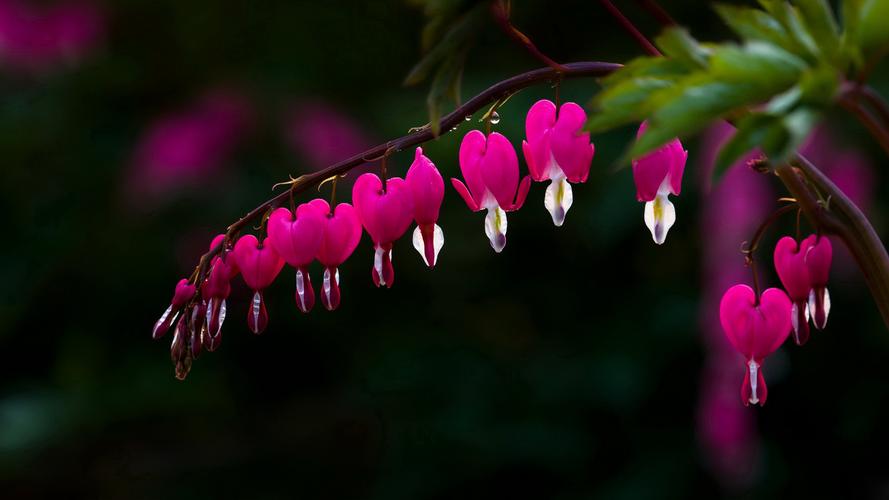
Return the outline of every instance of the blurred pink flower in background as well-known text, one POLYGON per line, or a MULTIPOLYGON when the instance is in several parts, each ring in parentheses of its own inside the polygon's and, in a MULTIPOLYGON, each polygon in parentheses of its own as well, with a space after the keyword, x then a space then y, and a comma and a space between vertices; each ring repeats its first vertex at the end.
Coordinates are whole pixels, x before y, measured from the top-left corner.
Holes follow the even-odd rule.
POLYGON ((230 90, 216 90, 208 93, 193 105, 185 109, 159 118, 146 130, 135 149, 125 188, 128 193, 138 195, 140 203, 168 196, 178 191, 210 180, 228 160, 252 127, 254 116, 253 104, 241 92, 230 90))
POLYGON ((867 216, 873 199, 875 178, 874 169, 866 157, 854 148, 843 148, 835 139, 827 126, 822 125, 814 130, 800 149, 801 153, 816 164, 867 216))
MULTIPOLYGON (((738 402, 738 381, 744 377, 744 362, 731 346, 722 331, 718 317, 719 303, 723 293, 733 284, 751 282, 751 275, 740 250, 742 242, 750 238, 762 220, 768 216, 775 204, 768 177, 755 172, 746 163, 757 154, 752 152, 732 166, 704 198, 702 207, 703 279, 700 323, 708 356, 704 370, 698 409, 698 434, 707 464, 726 488, 741 488, 755 481, 760 462, 760 440, 756 429, 755 414, 738 402)), ((699 170, 703 185, 709 182, 717 150, 730 138, 734 129, 725 122, 713 126, 703 137, 699 170)))
POLYGON ((0 62, 6 69, 20 73, 41 73, 61 65, 76 63, 99 46, 106 32, 105 13, 97 4, 86 0, 79 0, 37 5, 33 2, 18 0, 0 0, 0 62))
MULTIPOLYGON (((352 117, 321 100, 307 100, 294 103, 285 116, 284 131, 284 138, 289 147, 305 162, 309 170, 319 170, 363 151, 372 146, 371 140, 362 128, 352 117)), ((356 171, 350 177, 357 178, 360 171, 356 171)))

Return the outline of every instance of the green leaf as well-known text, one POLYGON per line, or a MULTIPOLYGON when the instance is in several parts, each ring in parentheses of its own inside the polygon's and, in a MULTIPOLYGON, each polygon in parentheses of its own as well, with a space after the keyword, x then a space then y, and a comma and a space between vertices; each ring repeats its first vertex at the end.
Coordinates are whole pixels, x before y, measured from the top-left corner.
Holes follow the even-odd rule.
POLYGON ((705 68, 707 65, 707 60, 709 55, 709 51, 702 47, 684 28, 673 26, 665 29, 662 34, 655 39, 655 43, 660 50, 669 58, 679 61, 691 68, 705 68))
POLYGON ((795 3, 799 11, 802 21, 824 55, 834 62, 839 51, 840 36, 837 22, 827 0, 796 0, 795 3))
POLYGON ((455 101, 459 101, 459 90, 465 59, 465 52, 450 57, 440 66, 434 78, 426 100, 429 117, 429 124, 434 136, 437 137, 440 133, 440 120, 442 115, 441 110, 442 105, 448 97, 452 97, 455 101))
POLYGON ((646 102, 653 92, 672 87, 676 82, 672 79, 641 77, 623 81, 600 92, 592 102, 592 113, 584 129, 595 133, 611 129, 615 127, 629 123, 642 121, 648 114, 648 107, 646 102))
POLYGON ((441 39, 409 72, 404 81, 404 85, 413 85, 423 81, 444 61, 457 52, 465 51, 472 43, 476 35, 481 29, 487 17, 486 4, 480 4, 468 12, 456 22, 452 26, 441 39))
POLYGON ((749 42, 743 47, 739 47, 728 45, 716 49, 711 59, 710 74, 722 81, 740 81, 766 89, 781 91, 796 82, 800 75, 807 67, 805 61, 773 44, 762 42, 749 42))
POLYGON ((601 84, 605 87, 610 87, 629 79, 645 77, 655 77, 659 78, 678 77, 683 76, 688 74, 688 68, 680 62, 675 60, 663 57, 639 57, 629 62, 617 71, 612 73, 601 80, 601 84))
POLYGON ((725 145, 718 151, 713 170, 712 177, 713 183, 717 182, 728 169, 744 156, 762 145, 767 144, 771 147, 785 140, 787 135, 780 123, 774 116, 762 113, 752 113, 737 122, 737 130, 725 145))
POLYGON ((743 82, 716 81, 711 77, 693 77, 689 81, 681 82, 672 88, 657 94, 652 99, 652 107, 657 110, 649 119, 647 130, 631 149, 628 156, 635 158, 652 150, 677 137, 682 137, 698 132, 714 120, 723 116, 733 110, 751 103, 761 98, 761 94, 753 91, 753 87, 743 82))
POLYGON ((862 0, 858 12, 857 41, 863 52, 870 55, 882 55, 889 47, 889 0, 862 0))
POLYGON ((788 34, 780 22, 766 12, 758 9, 722 4, 716 4, 715 9, 725 24, 746 41, 763 41, 772 43, 788 50, 794 51, 798 49, 797 45, 788 34))

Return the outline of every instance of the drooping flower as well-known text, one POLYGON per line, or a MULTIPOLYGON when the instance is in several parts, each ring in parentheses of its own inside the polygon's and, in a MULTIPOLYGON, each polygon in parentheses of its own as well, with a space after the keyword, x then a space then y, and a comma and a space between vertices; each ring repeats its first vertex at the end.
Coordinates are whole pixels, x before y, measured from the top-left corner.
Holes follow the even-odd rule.
POLYGON ((247 318, 250 330, 256 334, 262 333, 268 325, 268 316, 263 297, 263 290, 271 284, 284 266, 284 261, 275 250, 266 237, 261 245, 254 235, 246 235, 237 240, 232 254, 235 258, 239 269, 245 282, 254 292, 247 318))
POLYGON ((152 333, 152 338, 156 340, 164 336, 183 308, 194 296, 196 289, 195 285, 191 284, 188 279, 183 278, 177 283, 170 306, 165 310, 159 319, 155 324, 152 333))
POLYGON ((441 174, 429 158, 424 155, 422 149, 418 147, 415 153, 415 158, 406 175, 405 180, 412 195, 414 210, 413 215, 417 225, 413 233, 412 241, 415 248, 421 256, 428 267, 433 268, 436 263, 438 255, 444 243, 443 231, 437 222, 444 195, 444 184, 441 174))
POLYGON ((808 323, 810 315, 808 304, 811 287, 811 280, 805 260, 811 243, 807 239, 799 243, 793 238, 786 235, 777 242, 774 253, 774 265, 780 279, 792 302, 791 318, 794 340, 797 345, 802 345, 806 343, 810 335, 808 323))
POLYGON ((184 314, 178 321, 174 333, 173 339, 171 343, 171 358, 175 367, 175 376, 180 380, 184 380, 192 366, 193 358, 189 343, 187 320, 184 314))
POLYGON ((397 177, 387 179, 385 189, 379 177, 372 173, 365 173, 358 178, 353 186, 352 199, 357 216, 373 241, 375 251, 372 275, 375 286, 391 287, 394 281, 394 269, 392 265, 392 243, 402 236, 409 226, 413 217, 413 197, 405 181, 397 177))
POLYGON ((587 179, 595 149, 590 142, 590 134, 581 132, 587 118, 585 111, 577 103, 567 102, 561 105, 557 111, 555 104, 548 100, 540 100, 531 107, 526 118, 526 140, 522 144, 524 154, 532 180, 539 182, 551 180, 546 190, 544 204, 556 226, 561 226, 573 201, 572 189, 569 183, 584 183, 587 179))
POLYGON ((308 270, 308 266, 315 258, 324 236, 325 220, 323 215, 306 202, 298 207, 295 214, 289 208, 279 208, 272 212, 268 221, 268 234, 270 243, 285 262, 296 269, 295 279, 296 285, 295 299, 298 308, 305 313, 311 310, 315 301, 315 296, 308 270))
POLYGON ((746 362, 747 368, 741 390, 741 397, 745 406, 749 404, 765 404, 767 397, 767 389, 761 368, 764 358, 772 353, 785 341, 791 330, 791 303, 784 291, 776 288, 770 288, 764 291, 758 301, 752 288, 739 284, 728 289, 723 296, 720 305, 720 321, 727 338, 737 351, 743 355, 746 362))
POLYGON ((330 311, 334 310, 340 305, 339 272, 338 268, 353 252, 361 239, 361 224, 354 208, 349 203, 339 203, 332 212, 329 205, 324 199, 314 199, 308 203, 323 216, 326 222, 322 240, 316 255, 317 260, 324 266, 323 281, 321 299, 326 309, 330 311))
POLYGON ((518 210, 523 205, 530 186, 531 179, 528 175, 519 182, 519 170, 517 156, 513 147, 507 138, 496 132, 486 136, 476 129, 466 134, 461 144, 459 155, 460 168, 467 185, 455 178, 450 179, 452 184, 472 211, 488 210, 485 220, 485 231, 495 252, 501 252, 506 244, 507 221, 506 212, 518 210))
POLYGON ((832 260, 832 246, 828 237, 813 235, 808 236, 805 241, 808 245, 805 257, 805 262, 810 279, 811 289, 809 296, 809 308, 815 327, 821 329, 825 328, 830 310, 830 296, 826 287, 832 260))
MULTIPOLYGON (((230 248, 222 248, 221 253, 212 259, 209 275, 202 285, 201 291, 206 311, 205 331, 206 335, 202 340, 208 351, 215 351, 221 343, 221 328, 226 316, 226 300, 230 294, 231 290, 230 282, 239 272, 238 266, 230 248)), ((213 239, 210 246, 211 249, 225 242, 225 234, 220 234, 213 239)))
MULTIPOLYGON (((669 230, 674 224, 676 219, 675 208, 668 198, 670 194, 679 195, 681 191, 682 178, 687 158, 687 153, 678 139, 674 139, 661 147, 633 161, 632 166, 638 201, 645 202, 644 219, 646 225, 649 229, 656 244, 663 244, 669 230)), ((643 122, 638 131, 637 138, 643 135, 647 127, 647 123, 643 122)))

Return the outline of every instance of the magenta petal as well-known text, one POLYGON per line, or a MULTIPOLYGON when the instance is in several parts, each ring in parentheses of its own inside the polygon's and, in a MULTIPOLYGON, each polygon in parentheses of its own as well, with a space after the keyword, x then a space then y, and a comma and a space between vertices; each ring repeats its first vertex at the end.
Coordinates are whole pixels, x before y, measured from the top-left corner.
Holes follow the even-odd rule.
POLYGON ((459 179, 451 178, 451 183, 454 188, 463 199, 467 205, 469 209, 475 212, 481 209, 478 204, 473 198, 468 189, 459 179))
POLYGON ((472 130, 465 135, 461 143, 459 154, 459 160, 460 168, 469 191, 475 201, 476 206, 481 206, 483 197, 485 192, 485 182, 483 179, 481 169, 481 162, 486 150, 487 144, 487 140, 484 134, 478 130, 472 130))
POLYGON ((720 303, 720 321, 727 337, 734 347, 747 359, 761 359, 770 354, 785 341, 791 330, 791 303, 784 291, 774 288, 767 289, 762 295, 758 305, 753 291, 748 285, 735 285, 725 292, 720 303))
POLYGON ((593 150, 590 146, 589 133, 582 133, 582 128, 587 119, 585 111, 575 103, 569 102, 562 105, 559 111, 558 119, 549 137, 550 147, 552 151, 552 155, 559 167, 570 182, 579 182, 587 177, 591 164, 593 150))
POLYGON ((260 290, 269 286, 284 266, 284 261, 274 249, 266 237, 261 246, 254 235, 245 235, 237 241, 232 254, 235 258, 241 271, 242 277, 249 287, 254 290, 260 290))
POLYGON ((525 201, 530 188, 531 182, 530 176, 525 176, 520 183, 516 197, 515 203, 511 205, 507 211, 515 211, 520 209, 523 205, 525 201))
POLYGON ((671 155, 673 160, 670 169, 670 181, 672 194, 677 195, 681 194, 681 186, 688 154, 686 150, 684 150, 679 140, 677 138, 669 144, 672 149, 671 155))
POLYGON ((388 179, 385 192, 382 188, 382 184, 379 178, 374 174, 367 173, 362 175, 356 182, 353 188, 353 200, 357 214, 363 225, 375 243, 385 243, 392 242, 400 238, 410 225, 413 218, 413 202, 412 195, 405 181, 397 177, 388 179))
POLYGON ((810 243, 804 241, 801 249, 795 239, 786 235, 780 239, 776 245, 774 252, 774 263, 777 273, 789 296, 795 301, 807 299, 811 286, 809 274, 805 261, 806 251, 810 243))
POLYGON ((547 173, 543 170, 546 164, 545 162, 537 158, 541 156, 542 142, 535 142, 534 146, 523 140, 522 147, 523 152, 530 175, 534 181, 541 182, 547 180, 547 173))
POLYGON ((517 155, 512 145, 506 137, 494 131, 488 136, 487 149, 481 161, 481 172, 484 183, 488 190, 495 198, 498 204, 502 207, 512 206, 519 180, 519 172, 517 155))
POLYGON ((433 224, 438 220, 439 212, 444 196, 444 184, 441 174, 429 158, 423 155, 422 149, 417 147, 414 160, 406 175, 405 180, 412 194, 414 210, 414 219, 419 225, 433 224))
POLYGON ((270 243, 282 258, 292 267, 297 268, 308 265, 314 259, 322 240, 325 226, 325 221, 322 215, 314 208, 307 204, 301 204, 295 214, 286 208, 279 208, 272 212, 267 223, 268 238, 270 243))
MULTIPOLYGON (((361 224, 354 208, 349 203, 341 203, 336 206, 334 213, 326 215, 327 223, 323 239, 317 254, 317 259, 326 267, 335 268, 341 264, 353 253, 361 238, 361 224)), ((326 212, 329 212, 329 207, 326 201, 318 199, 310 202, 320 211, 326 207, 326 212)))
POLYGON ((827 285, 832 259, 832 246, 828 237, 820 237, 814 234, 807 237, 804 241, 809 244, 803 247, 806 251, 804 260, 813 287, 823 287, 827 285))
POLYGON ((658 193, 659 189, 669 172, 672 162, 670 155, 661 150, 657 150, 637 159, 632 161, 632 167, 634 180, 637 190, 637 200, 641 202, 646 202, 654 200, 658 193))
POLYGON ((786 293, 778 288, 769 288, 761 294, 759 309, 760 315, 756 317, 757 334, 754 357, 763 358, 778 349, 786 340, 791 330, 791 303, 786 293))
POLYGON ((556 124, 556 105, 551 101, 544 99, 538 101, 530 108, 526 117, 525 128, 527 140, 531 143, 536 142, 543 138, 544 134, 556 124))
POLYGON ((550 165, 551 161, 550 142, 550 132, 556 121, 556 107, 550 100, 540 100, 530 108, 526 118, 525 128, 527 141, 523 141, 522 148, 531 177, 536 181, 541 182, 550 178, 550 165))

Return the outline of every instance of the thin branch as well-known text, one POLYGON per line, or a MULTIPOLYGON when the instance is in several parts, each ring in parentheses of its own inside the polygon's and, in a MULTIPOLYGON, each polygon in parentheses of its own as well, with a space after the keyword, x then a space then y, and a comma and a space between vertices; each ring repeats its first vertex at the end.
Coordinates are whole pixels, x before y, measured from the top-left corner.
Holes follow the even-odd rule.
POLYGON ((637 3, 646 10, 664 27, 677 25, 676 21, 654 0, 637 0, 637 3))
MULTIPOLYGON (((214 256, 218 255, 226 243, 231 241, 240 231, 269 210, 278 206, 287 201, 290 196, 304 191, 333 176, 341 175, 367 162, 367 158, 375 158, 427 142, 435 138, 428 123, 413 133, 388 141, 317 172, 302 176, 293 181, 291 188, 277 195, 258 206, 227 228, 225 240, 206 253, 200 258, 194 283, 202 283, 214 256)), ((473 97, 440 120, 440 130, 446 133, 464 121, 466 116, 471 115, 489 104, 503 99, 521 89, 537 84, 568 78, 584 78, 605 76, 620 68, 620 64, 601 62, 578 62, 561 65, 561 71, 553 68, 542 68, 517 75, 495 84, 479 94, 473 97)))
POLYGON ((877 92, 872 87, 865 85, 857 87, 857 91, 862 98, 869 104, 877 116, 879 118, 883 121, 884 125, 889 126, 889 106, 877 92))
POLYGON ((866 109, 854 98, 853 94, 841 94, 837 102, 847 111, 854 115, 862 125, 866 127, 870 133, 883 149, 886 154, 889 155, 889 129, 876 118, 871 112, 866 109))
POLYGON ((505 0, 496 0, 491 3, 491 12, 494 19, 504 32, 511 38, 523 47, 533 56, 551 68, 559 72, 565 72, 565 67, 552 59, 538 49, 531 39, 515 27, 510 20, 510 10, 507 6, 505 0))
MULTIPOLYGON (((829 210, 816 200, 811 193, 806 197, 806 201, 800 200, 800 204, 806 216, 827 233, 836 235, 843 241, 856 261, 869 288, 886 325, 889 327, 889 255, 879 236, 867 218, 855 204, 822 172, 802 155, 797 155, 794 162, 817 190, 829 197, 829 210)), ((776 170, 795 197, 805 186, 798 176, 788 175, 789 166, 776 170)))
POLYGON ((656 56, 661 56, 660 52, 636 27, 610 0, 600 0, 600 2, 618 22, 624 30, 628 32, 636 41, 649 55, 656 56))

